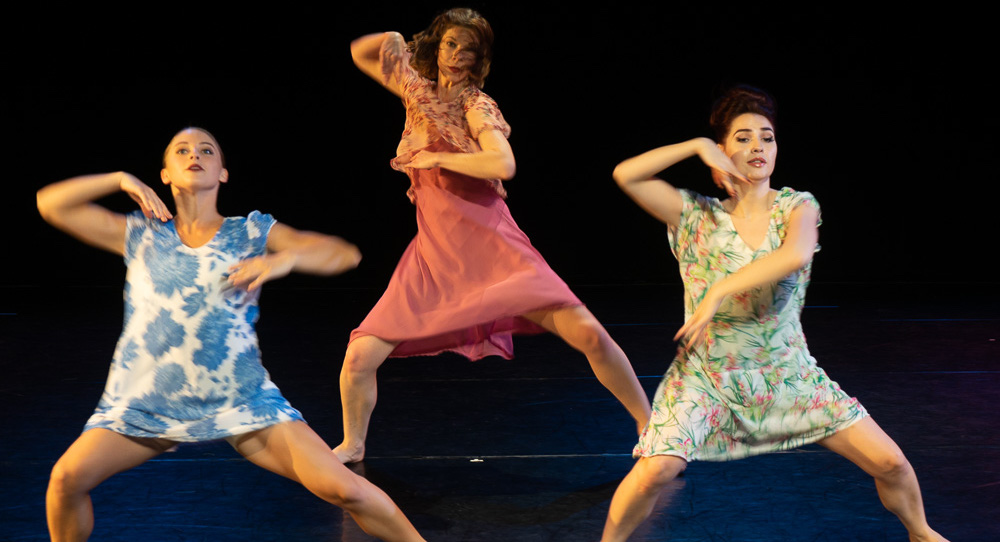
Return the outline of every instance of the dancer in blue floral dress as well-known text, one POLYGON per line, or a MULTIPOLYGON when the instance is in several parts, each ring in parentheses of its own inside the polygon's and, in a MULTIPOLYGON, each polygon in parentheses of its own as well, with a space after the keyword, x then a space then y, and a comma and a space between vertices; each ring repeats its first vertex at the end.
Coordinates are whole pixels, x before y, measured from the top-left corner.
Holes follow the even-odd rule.
POLYGON ((256 210, 245 217, 222 217, 215 208, 219 186, 229 179, 217 140, 205 130, 191 127, 176 134, 165 152, 161 180, 170 187, 177 209, 174 216, 150 188, 135 177, 123 172, 78 177, 44 187, 38 194, 38 209, 48 222, 87 243, 124 256, 127 267, 123 331, 114 354, 105 392, 81 435, 54 466, 47 494, 47 515, 52 540, 86 540, 94 526, 89 491, 114 474, 139 465, 181 442, 225 439, 251 462, 303 484, 309 491, 347 510, 365 531, 384 540, 423 540, 391 499, 375 486, 345 468, 270 380, 261 363, 255 330, 260 285, 294 271, 330 275, 355 267, 361 257, 355 247, 336 237, 295 230, 256 210), (142 210, 123 216, 91 202, 120 190, 132 197, 142 210))
POLYGON ((617 490, 611 504, 602 541, 623 541, 649 516, 662 488, 695 460, 732 460, 816 442, 854 462, 873 478, 882 503, 901 520, 912 541, 944 541, 927 525, 916 475, 898 446, 871 418, 857 400, 844 393, 817 364, 808 351, 799 318, 818 238, 819 206, 810 194, 789 189, 773 190, 770 184, 777 151, 774 123, 775 106, 769 94, 750 87, 735 87, 715 103, 711 118, 717 141, 701 138, 655 149, 620 163, 613 174, 620 187, 647 212, 667 224, 671 248, 679 262, 685 289, 685 323, 674 338, 682 343, 653 400, 652 415, 632 454, 639 460, 617 490), (691 156, 697 156, 711 168, 717 184, 731 196, 723 201, 676 188, 654 175, 691 156))

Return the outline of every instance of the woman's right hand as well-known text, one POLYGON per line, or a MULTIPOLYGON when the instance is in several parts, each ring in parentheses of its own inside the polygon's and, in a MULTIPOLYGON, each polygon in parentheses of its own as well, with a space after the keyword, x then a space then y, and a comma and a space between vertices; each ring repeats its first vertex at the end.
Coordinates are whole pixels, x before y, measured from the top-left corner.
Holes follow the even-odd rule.
POLYGON ((713 180, 718 187, 724 190, 732 197, 736 197, 736 192, 734 186, 734 181, 741 181, 749 184, 751 182, 737 170, 736 166, 729 157, 725 155, 716 143, 707 138, 702 138, 698 150, 698 154, 701 159, 711 170, 713 180))
POLYGON ((170 220, 172 215, 165 204, 151 188, 136 177, 126 172, 119 172, 119 185, 121 190, 127 194, 138 203, 143 214, 148 218, 154 217, 163 222, 170 220))

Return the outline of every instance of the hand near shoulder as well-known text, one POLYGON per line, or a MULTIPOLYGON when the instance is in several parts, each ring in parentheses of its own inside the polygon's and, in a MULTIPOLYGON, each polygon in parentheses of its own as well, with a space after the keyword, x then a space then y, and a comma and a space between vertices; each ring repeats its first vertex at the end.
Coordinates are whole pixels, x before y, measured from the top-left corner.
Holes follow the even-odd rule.
POLYGON ((163 222, 169 221, 173 217, 166 205, 162 200, 150 187, 134 176, 125 172, 119 172, 120 177, 119 184, 120 189, 131 197, 135 202, 139 204, 141 210, 146 218, 156 218, 163 222))

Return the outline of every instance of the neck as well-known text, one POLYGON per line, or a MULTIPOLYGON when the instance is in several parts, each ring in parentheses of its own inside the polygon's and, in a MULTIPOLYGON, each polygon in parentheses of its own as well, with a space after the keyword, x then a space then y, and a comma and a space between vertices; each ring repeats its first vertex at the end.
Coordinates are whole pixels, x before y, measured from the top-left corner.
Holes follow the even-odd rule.
POLYGON ((449 101, 454 98, 466 88, 469 84, 467 79, 459 82, 452 81, 446 77, 439 73, 437 85, 437 91, 439 98, 443 101, 449 101))
POLYGON ((770 208, 773 201, 773 195, 770 187, 769 178, 761 181, 756 181, 750 184, 739 181, 735 182, 736 198, 730 198, 726 200, 729 213, 735 216, 747 218, 770 212, 770 208))
POLYGON ((223 217, 217 210, 216 204, 217 196, 217 190, 190 193, 173 189, 173 194, 177 211, 175 215, 175 225, 189 229, 196 229, 216 226, 223 217))

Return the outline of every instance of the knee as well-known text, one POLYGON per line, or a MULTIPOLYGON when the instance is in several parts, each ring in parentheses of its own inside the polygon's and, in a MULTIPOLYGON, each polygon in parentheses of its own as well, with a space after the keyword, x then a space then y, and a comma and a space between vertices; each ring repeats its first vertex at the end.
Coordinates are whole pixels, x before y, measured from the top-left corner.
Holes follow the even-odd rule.
POLYGON ((343 479, 327 478, 322 480, 317 480, 307 484, 307 489, 322 499, 330 503, 349 511, 356 508, 367 499, 367 491, 359 479, 343 479))
POLYGON ((356 348, 350 345, 345 356, 342 371, 343 374, 353 377, 358 376, 362 376, 375 373, 381 364, 381 360, 376 359, 370 355, 362 348, 356 348))
POLYGON ((571 344, 585 354, 590 355, 604 350, 611 341, 611 339, 607 332, 599 322, 593 318, 589 318, 584 320, 573 329, 572 334, 571 344))
POLYGON ((642 458, 637 466, 639 469, 639 481, 642 488, 646 491, 655 492, 659 491, 686 469, 687 463, 682 458, 671 456, 653 456, 646 458, 642 458))
POLYGON ((875 462, 875 471, 873 475, 876 479, 888 481, 894 481, 907 476, 912 472, 912 468, 905 456, 901 451, 897 449, 880 456, 875 462))
POLYGON ((92 483, 86 472, 69 464, 63 460, 59 460, 51 471, 48 488, 48 493, 57 496, 64 496, 88 493, 96 484, 92 483))

